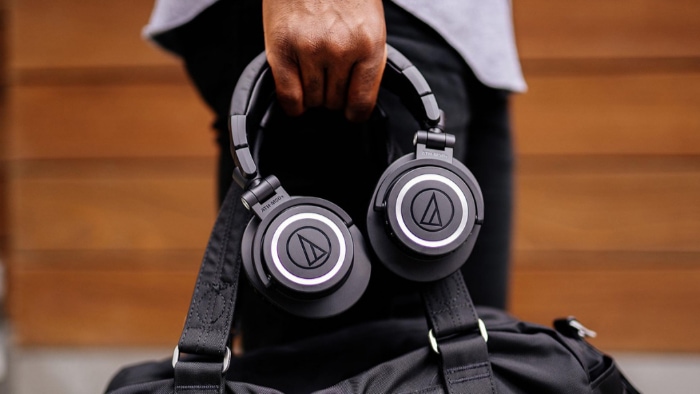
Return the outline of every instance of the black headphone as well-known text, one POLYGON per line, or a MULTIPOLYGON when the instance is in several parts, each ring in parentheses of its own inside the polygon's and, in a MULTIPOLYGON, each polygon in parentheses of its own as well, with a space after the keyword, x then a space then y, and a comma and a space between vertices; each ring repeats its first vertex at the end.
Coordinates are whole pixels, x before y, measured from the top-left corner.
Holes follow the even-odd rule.
MULTIPOLYGON (((241 75, 234 90, 230 111, 231 152, 235 162, 234 179, 244 190, 241 201, 254 215, 245 229, 242 244, 242 260, 245 271, 252 286, 279 307, 298 316, 318 318, 336 315, 345 311, 358 301, 367 287, 371 273, 370 251, 361 233, 348 214, 337 205, 323 198, 289 196, 273 174, 263 178, 259 175, 248 137, 266 128, 274 101, 274 81, 264 51, 250 63, 241 75)), ((414 138, 415 152, 400 157, 385 170, 375 188, 367 214, 367 231, 372 249, 379 260, 392 272, 405 279, 420 282, 434 281, 450 275, 464 264, 472 250, 483 220, 484 205, 481 190, 472 173, 453 156, 454 136, 443 132, 442 113, 426 80, 412 63, 392 46, 387 46, 388 57, 381 85, 398 96, 424 129, 416 132, 414 138)))

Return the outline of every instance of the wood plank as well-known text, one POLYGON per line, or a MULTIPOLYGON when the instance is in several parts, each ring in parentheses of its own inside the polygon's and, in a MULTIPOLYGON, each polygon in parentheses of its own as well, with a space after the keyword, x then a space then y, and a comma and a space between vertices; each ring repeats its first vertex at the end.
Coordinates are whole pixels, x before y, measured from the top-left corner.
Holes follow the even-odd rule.
POLYGON ((8 49, 8 44, 7 46, 8 39, 7 16, 8 14, 7 7, 2 0, 0 0, 0 90, 0 94, 4 94, 4 89, 6 84, 8 64, 7 65, 8 49))
POLYGON ((700 253, 592 252, 561 251, 547 252, 521 252, 517 252, 512 283, 511 312, 519 318, 550 326, 554 318, 574 315, 585 325, 598 333, 598 337, 590 340, 593 345, 605 351, 700 352, 700 338, 696 335, 700 319, 700 253))
MULTIPOLYGON (((10 180, 11 227, 13 231, 12 247, 23 250, 116 248, 159 249, 201 246, 206 240, 214 213, 214 159, 134 160, 45 161, 14 164, 10 180)), ((518 166, 515 247, 526 250, 659 250, 700 251, 700 164, 697 158, 619 158, 590 157, 580 158, 554 157, 550 158, 523 158, 518 166)))
POLYGON ((47 87, 56 86, 113 85, 119 86, 130 85, 139 85, 168 84, 177 85, 192 84, 183 66, 179 65, 147 66, 114 66, 92 67, 76 67, 23 69, 15 70, 8 77, 10 85, 17 86, 47 87))
POLYGON ((553 2, 545 0, 521 0, 513 2, 513 15, 519 52, 523 58, 591 58, 683 57, 700 55, 700 23, 700 3, 693 0, 677 0, 672 2, 660 0, 638 0, 633 2, 596 0, 577 0, 562 2, 553 2))
MULTIPOLYGON (((700 36, 700 5, 694 0, 679 0, 672 2, 657 0, 638 0, 634 4, 601 0, 587 1, 581 0, 555 4, 545 0, 523 0, 514 3, 515 30, 520 52, 524 58, 595 57, 653 57, 700 56, 700 42, 695 38, 700 36)), ((73 0, 24 0, 13 3, 11 9, 13 67, 84 66, 151 64, 165 64, 175 61, 140 38, 141 30, 148 20, 153 3, 136 0, 104 1, 92 4, 73 0)))
POLYGON ((82 346, 157 345, 174 346, 178 341, 192 292, 202 251, 160 252, 129 252, 123 253, 108 251, 85 253, 78 250, 57 255, 51 252, 15 256, 10 273, 10 295, 8 304, 13 325, 14 340, 21 345, 55 346, 60 345, 82 346))
POLYGON ((700 71, 680 73, 618 74, 543 75, 528 77, 529 91, 513 97, 513 120, 516 137, 517 149, 520 154, 700 154, 700 94, 700 71))
POLYGON ((522 59, 521 64, 524 74, 530 78, 537 77, 589 76, 607 76, 667 74, 687 74, 700 72, 700 57, 685 57, 661 58, 656 57, 652 58, 585 58, 577 59, 573 58, 541 59, 522 59))
POLYGON ((11 118, 8 126, 10 154, 11 159, 60 158, 145 157, 181 156, 212 156, 216 152, 214 131, 209 127, 214 117, 190 84, 174 84, 93 85, 41 86, 12 87, 9 91, 11 118))
MULTIPOLYGON (((97 252, 65 251, 57 256, 52 252, 20 253, 12 271, 10 303, 16 338, 21 345, 68 345, 109 346, 132 345, 172 345, 179 337, 193 287, 201 251, 181 251, 177 254, 158 252, 97 252)), ((519 318, 550 326, 554 318, 573 315, 599 334, 591 343, 605 351, 655 351, 700 352, 700 340, 695 333, 700 317, 696 312, 700 306, 700 253, 556 252, 518 252, 513 270, 510 312, 519 318)))
POLYGON ((700 158, 694 157, 573 157, 560 156, 556 157, 525 157, 520 160, 517 177, 515 231, 514 245, 516 249, 531 251, 562 250, 583 251, 700 251, 700 158))
POLYGON ((56 250, 127 249, 138 250, 199 248, 205 245, 216 214, 215 201, 215 166, 213 158, 202 159, 142 160, 118 160, 52 161, 15 163, 10 180, 11 226, 12 230, 11 249, 16 250, 56 250))
POLYGON ((97 2, 86 2, 78 0, 23 0, 10 3, 9 9, 11 68, 84 67, 148 65, 176 64, 178 60, 142 39, 141 30, 147 24, 154 2, 138 0, 105 0, 97 2))

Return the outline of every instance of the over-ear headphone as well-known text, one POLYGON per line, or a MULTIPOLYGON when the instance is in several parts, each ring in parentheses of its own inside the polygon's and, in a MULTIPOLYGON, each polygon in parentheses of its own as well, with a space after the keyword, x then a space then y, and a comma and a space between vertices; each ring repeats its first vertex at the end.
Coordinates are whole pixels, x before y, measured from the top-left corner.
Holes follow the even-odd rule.
MULTIPOLYGON (((295 315, 316 318, 332 316, 344 312, 358 301, 367 287, 371 270, 371 251, 350 216, 339 206, 327 200, 315 197, 290 196, 274 175, 260 176, 248 138, 266 127, 274 101, 274 82, 264 51, 251 62, 240 76, 233 94, 229 127, 231 132, 231 150, 236 166, 233 178, 244 190, 241 201, 254 215, 245 229, 241 249, 244 269, 252 286, 276 305, 295 315)), ((452 274, 464 264, 474 246, 483 218, 483 199, 480 188, 471 172, 453 156, 454 136, 442 131, 442 114, 426 80, 414 65, 393 47, 387 46, 388 56, 381 85, 400 98, 424 130, 416 131, 414 139, 415 152, 403 156, 388 166, 376 185, 367 214, 367 231, 372 249, 379 260, 392 272, 408 280, 422 282, 438 280, 452 274)))

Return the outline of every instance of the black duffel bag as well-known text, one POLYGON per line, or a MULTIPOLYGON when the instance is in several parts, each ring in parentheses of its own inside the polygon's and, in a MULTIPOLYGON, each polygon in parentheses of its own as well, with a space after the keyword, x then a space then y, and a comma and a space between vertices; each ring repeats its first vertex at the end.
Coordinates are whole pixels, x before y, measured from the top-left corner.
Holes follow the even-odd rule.
POLYGON ((231 355, 231 329, 241 273, 240 247, 243 230, 250 216, 240 203, 240 188, 232 187, 223 203, 207 246, 180 341, 172 358, 125 366, 111 379, 106 390, 107 394, 226 393, 422 393, 529 393, 533 394, 592 393, 639 393, 623 375, 613 359, 590 345, 585 339, 587 330, 572 318, 558 319, 552 328, 519 320, 500 310, 474 307, 460 272, 441 280, 424 284, 422 291, 426 314, 426 319, 391 319, 361 323, 330 333, 282 346, 262 348, 236 356, 231 355))

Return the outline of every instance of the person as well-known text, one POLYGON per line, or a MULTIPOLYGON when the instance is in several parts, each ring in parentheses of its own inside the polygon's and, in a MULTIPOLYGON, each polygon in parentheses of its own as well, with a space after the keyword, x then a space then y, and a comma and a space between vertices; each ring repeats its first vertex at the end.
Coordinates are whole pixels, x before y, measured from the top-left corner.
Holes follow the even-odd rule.
MULTIPOLYGON (((232 93, 239 75, 252 59, 264 49, 273 75, 278 101, 284 112, 273 125, 284 132, 266 134, 258 162, 261 173, 274 173, 291 195, 311 195, 329 199, 344 208, 357 224, 362 224, 375 182, 389 162, 413 150, 412 139, 416 126, 398 100, 382 89, 381 80, 386 61, 387 42, 407 57, 427 79, 445 116, 446 131, 458 137, 454 155, 474 173, 485 197, 485 221, 473 252, 462 270, 475 304, 507 309, 511 241, 514 159, 509 111, 510 94, 526 90, 514 38, 510 1, 450 0, 427 2, 412 0, 200 0, 196 1, 156 0, 148 23, 143 30, 143 37, 181 59, 198 93, 215 114, 213 126, 220 149, 218 171, 219 203, 232 183, 233 162, 229 148, 228 113, 232 93), (388 115, 381 129, 369 121, 379 103, 388 115)), ((241 332, 245 351, 295 340, 365 320, 423 314, 414 286, 383 271, 380 264, 373 264, 371 282, 359 303, 342 315, 318 321, 293 317, 263 301, 249 286, 242 284, 236 326, 241 332)))

